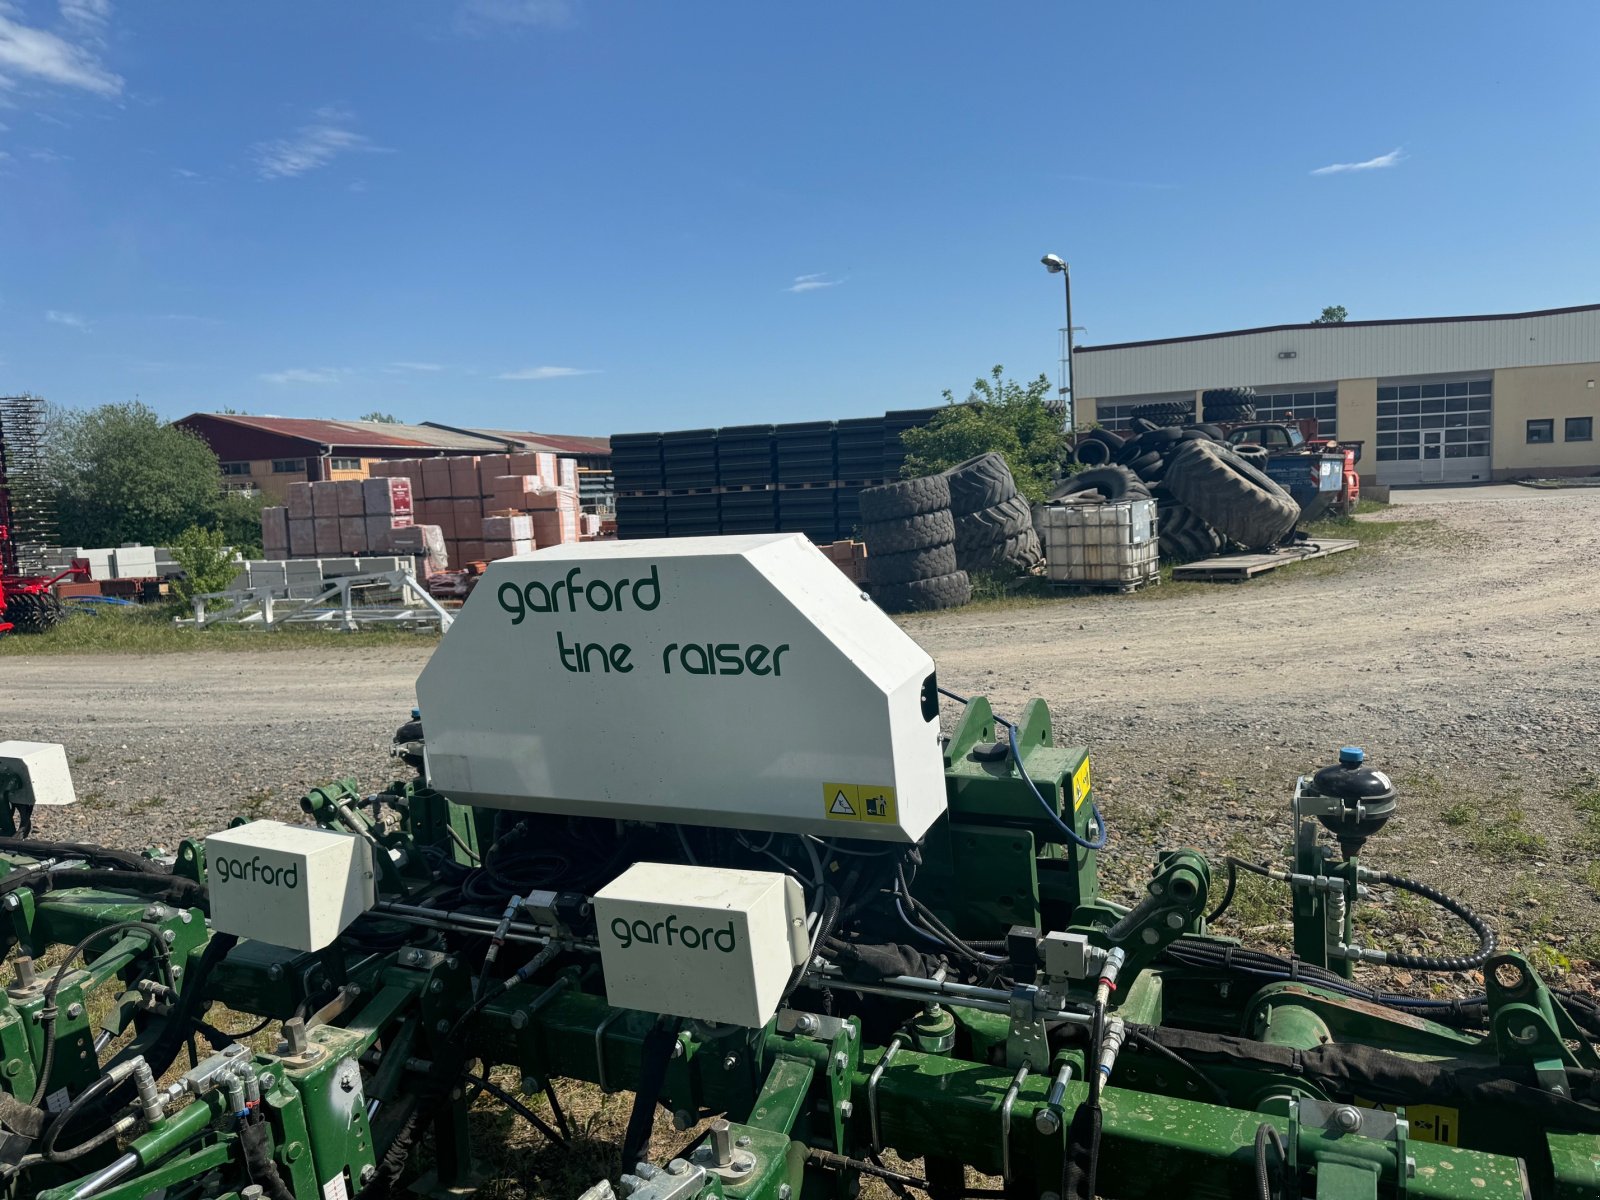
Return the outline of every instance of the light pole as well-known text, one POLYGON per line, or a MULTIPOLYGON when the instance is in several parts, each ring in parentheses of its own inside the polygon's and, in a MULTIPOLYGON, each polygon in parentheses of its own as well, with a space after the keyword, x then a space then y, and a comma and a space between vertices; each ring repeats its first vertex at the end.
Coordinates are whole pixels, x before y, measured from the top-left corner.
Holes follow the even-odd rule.
POLYGON ((1066 385, 1067 398, 1065 416, 1065 428, 1070 433, 1075 427, 1075 392, 1073 384, 1073 358, 1072 351, 1073 331, 1070 274, 1069 265, 1056 254, 1047 254, 1040 260, 1050 274, 1061 274, 1064 283, 1066 316, 1065 343, 1066 385))

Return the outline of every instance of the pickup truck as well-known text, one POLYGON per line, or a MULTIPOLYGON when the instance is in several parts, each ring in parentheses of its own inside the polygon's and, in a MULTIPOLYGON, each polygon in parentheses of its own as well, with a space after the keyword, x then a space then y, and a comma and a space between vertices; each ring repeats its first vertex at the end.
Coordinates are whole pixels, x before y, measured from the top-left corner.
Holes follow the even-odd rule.
POLYGON ((1316 420, 1309 418, 1303 421, 1246 423, 1225 427, 1228 444, 1261 446, 1268 451, 1265 473, 1291 494, 1302 509, 1302 521, 1313 521, 1332 508, 1349 513, 1359 497, 1359 480, 1354 468, 1361 456, 1362 442, 1342 442, 1319 436, 1316 420))

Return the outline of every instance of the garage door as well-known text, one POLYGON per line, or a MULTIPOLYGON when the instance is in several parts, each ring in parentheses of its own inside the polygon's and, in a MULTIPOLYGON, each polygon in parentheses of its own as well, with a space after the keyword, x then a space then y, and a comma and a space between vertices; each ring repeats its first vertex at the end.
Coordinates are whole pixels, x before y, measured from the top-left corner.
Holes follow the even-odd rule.
POLYGON ((1492 385, 1490 377, 1456 378, 1381 381, 1377 390, 1376 476, 1379 483, 1396 485, 1470 482, 1490 479, 1490 432, 1492 409, 1492 385))

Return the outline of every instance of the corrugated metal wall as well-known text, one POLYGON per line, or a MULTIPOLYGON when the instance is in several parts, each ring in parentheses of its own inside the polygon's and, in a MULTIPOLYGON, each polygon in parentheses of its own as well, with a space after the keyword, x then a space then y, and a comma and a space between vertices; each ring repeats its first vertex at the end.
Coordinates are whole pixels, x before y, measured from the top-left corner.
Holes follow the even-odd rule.
POLYGON ((1104 398, 1224 386, 1266 386, 1346 379, 1383 378, 1570 363, 1600 362, 1600 307, 1576 312, 1406 324, 1297 327, 1118 349, 1080 349, 1075 356, 1076 387, 1081 398, 1104 398))

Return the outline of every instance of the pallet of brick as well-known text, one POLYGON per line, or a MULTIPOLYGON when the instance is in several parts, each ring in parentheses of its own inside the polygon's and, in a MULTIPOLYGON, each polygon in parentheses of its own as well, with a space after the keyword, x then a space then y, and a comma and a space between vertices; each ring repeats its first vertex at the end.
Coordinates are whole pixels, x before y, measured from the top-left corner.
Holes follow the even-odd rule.
POLYGON ((478 456, 478 494, 486 498, 494 492, 496 478, 509 474, 509 454, 490 454, 478 456))
POLYGON ((450 460, 446 458, 422 459, 421 476, 423 483, 422 494, 426 497, 434 500, 451 498, 450 460))
POLYGON ((535 492, 531 492, 526 495, 526 507, 529 512, 554 511, 576 513, 581 509, 577 492, 561 488, 545 488, 535 492))
POLYGON ((543 486, 537 474, 499 475, 493 482, 493 486, 485 502, 487 511, 517 510, 522 511, 528 508, 526 496, 537 491, 543 486))
POLYGON ((494 561, 532 552, 536 548, 532 538, 509 541, 485 541, 484 546, 485 561, 494 561))
POLYGON ((261 519, 262 539, 264 550, 270 553, 275 550, 287 551, 289 547, 288 520, 288 511, 286 507, 278 506, 270 506, 262 509, 261 519))
POLYGON ((306 558, 315 556, 317 552, 315 543, 314 520, 310 518, 302 520, 291 517, 288 521, 290 558, 306 558))
POLYGON ((338 519, 340 532, 339 541, 339 553, 348 555, 362 553, 368 549, 368 537, 367 522, 365 516, 342 516, 338 519))
POLYGON ((302 520, 309 521, 314 516, 311 484, 304 482, 291 482, 286 489, 286 506, 288 518, 292 520, 302 520))
POLYGON ((571 458, 560 458, 558 462, 558 485, 577 494, 578 488, 578 472, 576 460, 571 458))
POLYGON ((535 542, 541 547, 579 542, 579 515, 576 509, 565 511, 554 509, 537 510, 531 514, 535 542))
POLYGON ((448 495, 454 498, 479 498, 480 490, 477 456, 457 456, 447 459, 450 485, 448 495))
POLYGON ((485 553, 485 543, 480 539, 471 539, 459 541, 460 553, 460 559, 461 563, 482 562, 487 561, 485 553))
POLYGON ((393 542, 396 553, 417 557, 422 560, 421 570, 425 576, 447 570, 451 564, 446 541, 438 525, 418 524, 393 531, 393 542))
POLYGON ((312 500, 313 518, 339 517, 339 492, 337 483, 329 481, 317 481, 310 484, 312 500))
POLYGON ((330 517, 321 516, 313 518, 314 541, 318 557, 339 556, 342 552, 342 538, 339 518, 335 515, 330 517))
POLYGON ((365 513, 361 480, 343 480, 330 483, 335 493, 337 508, 337 514, 341 517, 360 517, 365 513))
POLYGON ((394 535, 398 530, 412 526, 414 517, 408 513, 386 513, 373 514, 369 513, 364 519, 365 531, 365 542, 361 552, 392 554, 396 549, 394 542, 394 535))
POLYGON ((526 541, 531 541, 534 537, 532 519, 526 512, 517 514, 491 515, 483 517, 481 523, 481 535, 485 542, 504 543, 526 541))
POLYGON ((406 478, 393 476, 359 481, 365 514, 414 514, 415 506, 410 481, 406 478))
POLYGON ((580 513, 580 537, 585 540, 596 538, 600 535, 602 524, 602 519, 598 513, 580 513))

